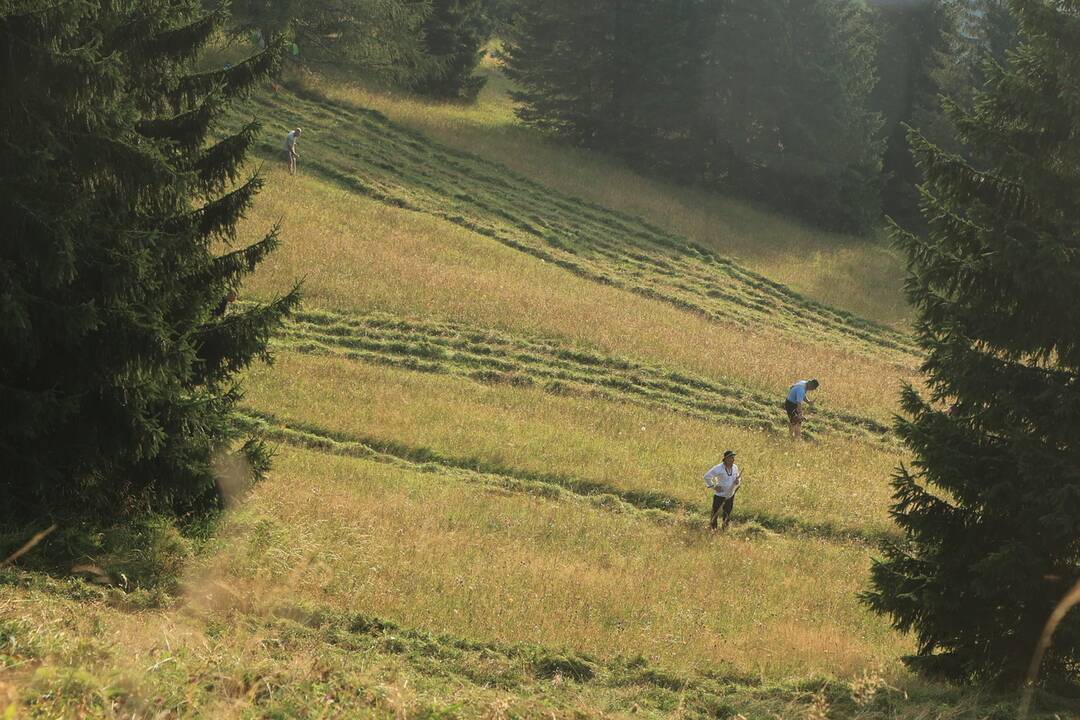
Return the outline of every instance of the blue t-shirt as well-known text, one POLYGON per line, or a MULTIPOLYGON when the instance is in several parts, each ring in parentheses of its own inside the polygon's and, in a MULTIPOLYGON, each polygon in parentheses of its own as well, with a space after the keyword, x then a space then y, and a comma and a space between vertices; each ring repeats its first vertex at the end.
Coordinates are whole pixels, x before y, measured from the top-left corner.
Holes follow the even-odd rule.
POLYGON ((805 401, 807 392, 807 381, 801 380, 791 386, 787 398, 788 401, 799 405, 805 401))

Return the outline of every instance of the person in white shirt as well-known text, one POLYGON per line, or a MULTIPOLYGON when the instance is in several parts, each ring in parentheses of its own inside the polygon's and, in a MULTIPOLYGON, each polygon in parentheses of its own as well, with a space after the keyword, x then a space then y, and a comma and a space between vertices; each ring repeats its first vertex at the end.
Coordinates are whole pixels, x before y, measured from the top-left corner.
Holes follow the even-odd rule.
POLYGON ((298 159, 298 154, 296 150, 296 144, 302 132, 301 128, 295 128, 286 135, 284 146, 284 151, 290 174, 294 174, 296 169, 296 163, 298 159))
POLYGON ((731 450, 726 450, 723 455, 722 462, 709 470, 704 476, 705 485, 713 494, 712 511, 710 525, 711 530, 717 530, 718 518, 722 515, 722 530, 727 529, 733 507, 734 497, 741 483, 741 473, 734 461, 736 453, 731 450))

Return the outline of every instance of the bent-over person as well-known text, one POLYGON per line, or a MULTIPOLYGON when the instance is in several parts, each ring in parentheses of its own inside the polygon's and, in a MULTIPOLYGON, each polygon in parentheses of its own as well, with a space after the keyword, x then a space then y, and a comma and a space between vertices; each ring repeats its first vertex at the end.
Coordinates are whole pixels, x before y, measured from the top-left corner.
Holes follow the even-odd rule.
POLYGON ((817 379, 810 380, 800 380, 792 385, 786 398, 784 405, 788 417, 790 434, 793 439, 801 439, 802 425, 804 418, 803 405, 814 406, 807 396, 808 392, 816 389, 820 386, 817 379))
POLYGON ((741 483, 741 473, 734 461, 736 453, 731 450, 726 450, 723 455, 722 462, 709 470, 704 476, 705 485, 713 494, 712 510, 710 524, 712 530, 717 530, 718 518, 722 517, 722 529, 727 529, 733 508, 734 497, 741 483))

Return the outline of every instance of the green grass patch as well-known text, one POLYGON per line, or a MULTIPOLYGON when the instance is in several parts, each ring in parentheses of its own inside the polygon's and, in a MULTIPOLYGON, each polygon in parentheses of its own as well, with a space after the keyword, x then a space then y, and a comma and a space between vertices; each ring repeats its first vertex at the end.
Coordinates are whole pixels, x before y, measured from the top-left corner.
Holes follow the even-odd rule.
MULTIPOLYGON (((286 422, 270 414, 251 410, 237 414, 236 421, 240 426, 266 440, 341 456, 365 459, 465 482, 556 500, 583 500, 595 507, 618 513, 632 513, 656 522, 702 527, 708 522, 708 512, 703 503, 691 504, 681 498, 658 491, 620 489, 609 484, 563 474, 531 472, 475 457, 454 457, 426 448, 418 448, 375 438, 360 438, 329 430, 301 421, 286 422)), ((793 516, 773 515, 763 511, 740 511, 731 531, 734 535, 751 538, 762 532, 781 532, 842 542, 876 544, 896 535, 883 531, 876 532, 826 523, 813 523, 793 516)))
MULTIPOLYGON (((458 323, 413 321, 378 313, 352 315, 306 310, 293 317, 278 335, 275 345, 293 352, 342 356, 350 359, 425 372, 458 375, 482 382, 541 387, 552 394, 575 394, 619 401, 643 403, 711 421, 786 433, 787 420, 778 398, 728 378, 716 379, 567 346, 558 341, 517 336, 458 323)), ((808 438, 830 433, 893 444, 897 441, 887 426, 857 414, 818 407, 804 430, 808 438)))

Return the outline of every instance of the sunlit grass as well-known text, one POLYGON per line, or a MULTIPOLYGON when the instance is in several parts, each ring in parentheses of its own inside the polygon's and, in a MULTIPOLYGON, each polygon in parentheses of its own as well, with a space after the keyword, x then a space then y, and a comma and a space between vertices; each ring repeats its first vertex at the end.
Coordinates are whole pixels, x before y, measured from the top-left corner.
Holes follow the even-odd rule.
POLYGON ((461 320, 482 326, 554 337, 614 354, 645 359, 713 376, 734 377, 777 394, 778 408, 791 381, 812 376, 822 380, 822 394, 833 407, 847 408, 887 421, 895 410, 900 379, 913 377, 913 370, 839 346, 792 339, 765 328, 750 331, 710 321, 664 303, 590 281, 450 223, 432 217, 385 206, 300 174, 292 178, 278 168, 269 168, 267 186, 243 230, 249 240, 279 218, 283 219, 283 245, 244 287, 255 297, 269 297, 298 277, 305 279, 304 292, 308 306, 347 310, 380 310, 397 314, 461 320))
MULTIPOLYGON (((703 247, 690 245, 685 238, 636 218, 567 195, 470 154, 455 151, 392 122, 378 112, 335 100, 292 83, 286 88, 254 97, 242 112, 268 116, 283 127, 306 122, 305 171, 318 179, 389 205, 440 218, 595 282, 622 288, 722 322, 754 330, 763 329, 806 341, 843 346, 908 362, 914 349, 910 336, 820 304, 703 247)), ((280 149, 275 142, 263 142, 258 146, 260 157, 279 163, 280 149)))
MULTIPOLYGON (((1010 703, 918 681, 897 660, 914 645, 859 604, 876 536, 890 532, 888 477, 903 454, 886 443, 835 436, 797 445, 780 435, 620 399, 589 397, 282 351, 273 367, 257 366, 246 376, 246 406, 343 444, 353 438, 398 449, 367 460, 279 445, 271 475, 225 517, 220 533, 188 567, 180 596, 170 599, 25 572, 0 571, 0 717, 303 717, 464 718, 713 717, 910 719, 1006 717, 1010 703), (745 478, 728 535, 709 535, 702 526, 709 500, 700 476, 728 448, 736 449, 745 478), (663 509, 639 510, 630 499, 651 495, 674 501, 663 509), (461 467, 481 467, 515 483, 484 482, 461 467), (575 663, 589 664, 592 681, 561 672, 575 663), (572 481, 613 493, 616 498, 574 491, 572 481)), ((268 298, 303 277, 307 307, 448 320, 600 352, 726 380, 774 394, 778 416, 784 390, 794 378, 818 376, 822 405, 887 420, 894 410, 897 385, 913 377, 916 358, 848 343, 847 336, 793 338, 790 326, 737 327, 581 277, 435 216, 396 209, 306 174, 288 177, 276 166, 240 234, 248 241, 282 218, 285 243, 244 287, 246 297, 268 298)), ((476 106, 460 106, 314 80, 324 93, 372 107, 449 145, 499 162, 552 188, 645 217, 823 301, 884 322, 904 320, 898 260, 882 243, 819 233, 736 201, 646 178, 593 153, 552 145, 514 122, 505 80, 494 75, 476 106)))
MULTIPOLYGON (((832 566, 857 567, 864 561, 856 552, 804 540, 721 537, 547 501, 491 494, 370 463, 291 452, 279 458, 279 469, 225 525, 218 552, 192 567, 176 607, 164 612, 127 609, 120 593, 19 574, 0 573, 0 711, 6 718, 311 717, 432 718, 703 718, 734 713, 750 718, 857 718, 864 720, 937 720, 1005 716, 1014 698, 962 691, 918 680, 900 670, 892 657, 909 645, 855 604, 846 591, 853 578, 832 566), (542 644, 521 645, 520 637, 540 637, 542 644)), ((1040 720, 1064 717, 1055 707, 1036 711, 1040 720)))
POLYGON ((641 175, 619 161, 594 152, 554 143, 516 122, 508 92, 511 84, 497 71, 496 63, 490 56, 484 59, 483 70, 489 81, 475 105, 433 102, 406 94, 339 81, 330 82, 309 74, 305 79, 328 95, 380 110, 395 121, 421 131, 449 145, 499 163, 554 189, 641 217, 721 253, 737 257, 743 264, 816 300, 884 323, 905 323, 911 313, 902 293, 903 261, 881 232, 865 239, 820 231, 737 199, 641 175))
MULTIPOLYGON (((273 348, 310 355, 333 355, 357 361, 471 378, 480 382, 535 386, 557 395, 577 394, 660 407, 713 422, 731 422, 751 428, 786 431, 787 415, 778 411, 777 396, 729 377, 715 378, 596 352, 582 347, 569 347, 558 339, 513 334, 465 323, 423 320, 382 313, 345 313, 314 310, 298 312, 283 325, 273 342, 273 348)), ((811 438, 834 434, 893 444, 889 426, 848 411, 839 412, 827 403, 815 403, 815 420, 811 438)))
POLYGON ((256 409, 296 421, 306 421, 330 431, 395 442, 537 473, 563 474, 603 484, 622 491, 658 491, 704 510, 709 500, 700 477, 728 447, 736 449, 747 481, 738 498, 738 508, 745 513, 795 519, 870 534, 888 530, 889 476, 900 457, 866 442, 838 438, 820 443, 793 444, 788 438, 726 424, 720 425, 664 411, 588 398, 551 396, 536 388, 482 385, 469 380, 370 366, 342 359, 281 354, 273 369, 258 369, 249 377, 247 402, 256 409))
POLYGON ((473 487, 445 481, 437 474, 413 472, 365 461, 286 449, 279 454, 272 479, 258 488, 247 509, 233 520, 232 540, 215 561, 226 577, 246 584, 248 592, 317 597, 322 604, 388 617, 404 624, 484 640, 545 643, 606 658, 639 655, 683 672, 720 662, 767 676, 821 672, 843 676, 889 660, 908 645, 854 601, 868 563, 867 551, 810 539, 715 537, 699 529, 659 526, 641 519, 531 497, 478 492, 473 487))

